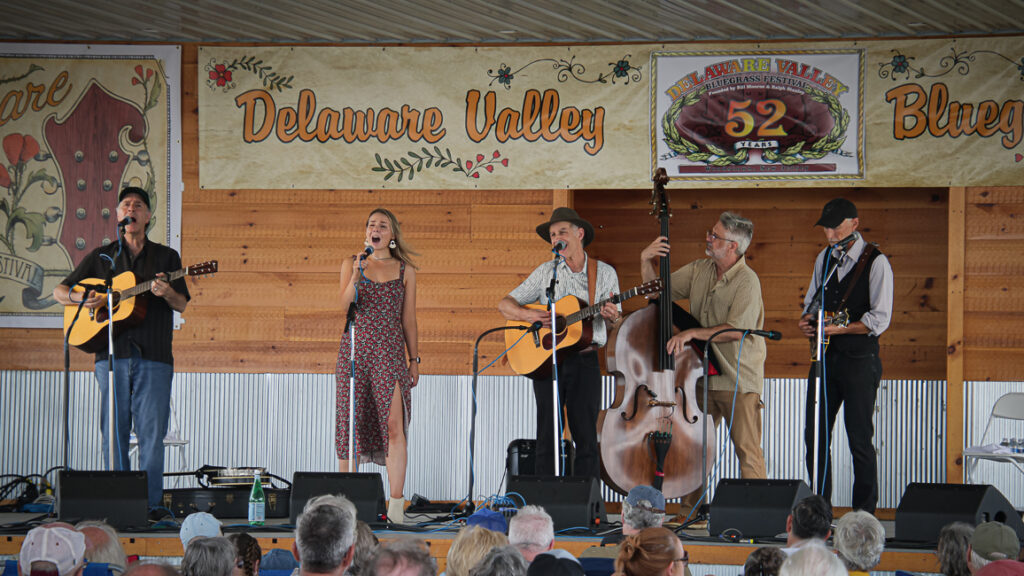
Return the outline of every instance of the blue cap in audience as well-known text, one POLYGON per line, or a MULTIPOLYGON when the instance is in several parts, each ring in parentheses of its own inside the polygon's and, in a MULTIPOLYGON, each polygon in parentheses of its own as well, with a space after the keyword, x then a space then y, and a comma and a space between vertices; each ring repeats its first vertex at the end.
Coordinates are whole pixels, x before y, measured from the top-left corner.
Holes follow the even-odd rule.
POLYGON ((469 517, 466 522, 468 526, 477 525, 489 530, 501 533, 507 533, 508 528, 507 523, 503 515, 499 512, 485 508, 480 508, 469 517))

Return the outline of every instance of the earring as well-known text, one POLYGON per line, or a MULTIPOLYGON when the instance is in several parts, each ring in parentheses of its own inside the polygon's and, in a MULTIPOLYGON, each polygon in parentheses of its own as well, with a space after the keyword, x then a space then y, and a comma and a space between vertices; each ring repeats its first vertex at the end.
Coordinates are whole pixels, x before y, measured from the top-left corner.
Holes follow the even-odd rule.
POLYGON ((398 246, 393 238, 389 243, 389 245, 388 245, 390 249, 394 249, 398 246))

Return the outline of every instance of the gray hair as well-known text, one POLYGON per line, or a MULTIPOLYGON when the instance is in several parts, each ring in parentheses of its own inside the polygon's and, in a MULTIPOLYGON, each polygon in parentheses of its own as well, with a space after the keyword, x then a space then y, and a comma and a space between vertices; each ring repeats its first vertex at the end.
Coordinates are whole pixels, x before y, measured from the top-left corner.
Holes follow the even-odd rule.
POLYGON ((354 505, 342 495, 324 495, 309 499, 296 523, 295 536, 295 545, 299 552, 301 566, 304 571, 319 573, 329 573, 341 566, 355 541, 356 511, 354 505))
POLYGON ((87 520, 78 523, 75 528, 86 536, 87 551, 86 556, 91 563, 107 563, 109 568, 114 573, 123 572, 127 567, 127 555, 114 528, 104 521, 96 520, 87 520), (92 528, 101 531, 105 537, 104 541, 96 542, 85 532, 85 528, 92 528))
POLYGON ((426 542, 417 538, 410 538, 394 541, 384 546, 379 547, 375 556, 369 566, 369 576, 388 576, 394 573, 409 574, 415 574, 415 576, 437 576, 437 563, 430 555, 426 542), (411 573, 410 569, 415 569, 411 573))
POLYGON ((183 576, 232 576, 236 555, 235 547, 226 537, 196 537, 191 540, 185 551, 181 566, 183 576))
POLYGON ((838 557, 825 547, 823 542, 817 541, 809 541, 800 547, 784 561, 779 571, 779 576, 847 576, 848 572, 838 557))
POLYGON ((972 548, 970 554, 969 561, 969 566, 972 572, 976 573, 993 561, 985 558, 976 552, 972 548))
POLYGON ((727 211, 721 214, 719 220, 722 224, 733 241, 737 242, 736 255, 744 255, 751 242, 753 233, 753 222, 734 213, 727 211))
POLYGON ((944 526, 940 532, 936 550, 942 573, 946 576, 970 576, 967 552, 970 540, 974 532, 974 526, 964 522, 954 522, 944 526))
POLYGON ((662 526, 665 517, 664 513, 654 511, 652 503, 646 500, 641 500, 638 502, 639 506, 631 506, 627 500, 622 501, 621 518, 622 522, 638 530, 650 527, 658 527, 662 526))
POLYGON ((511 545, 493 547, 469 572, 469 576, 525 576, 528 566, 523 556, 515 546, 511 545))
POLYGON ((510 544, 521 550, 526 550, 536 552, 541 552, 549 548, 554 539, 553 521, 549 514, 540 506, 532 505, 527 505, 522 507, 510 521, 509 526, 508 539, 510 544))
POLYGON ((379 546, 379 541, 367 523, 362 521, 357 521, 356 526, 355 548, 351 565, 346 569, 345 576, 357 576, 364 573, 368 570, 370 565, 379 546))
POLYGON ((180 576, 180 574, 174 566, 161 562, 138 562, 133 564, 125 571, 124 576, 180 576))
POLYGON ((879 563, 885 544, 885 531, 879 521, 871 514, 863 511, 853 511, 841 517, 837 523, 834 535, 834 546, 844 564, 849 571, 870 571, 879 563))

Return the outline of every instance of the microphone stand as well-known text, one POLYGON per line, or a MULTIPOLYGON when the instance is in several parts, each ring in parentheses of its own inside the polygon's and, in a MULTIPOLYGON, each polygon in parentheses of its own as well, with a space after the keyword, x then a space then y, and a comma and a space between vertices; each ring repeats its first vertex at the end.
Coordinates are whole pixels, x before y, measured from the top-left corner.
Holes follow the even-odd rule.
POLYGON ((478 350, 481 340, 486 336, 495 332, 514 329, 537 332, 541 326, 539 322, 528 327, 524 326, 502 326, 489 329, 479 335, 475 342, 473 354, 472 397, 471 414, 471 423, 469 439, 470 460, 469 473, 469 489, 466 499, 467 503, 464 513, 468 515, 473 513, 475 509, 473 498, 473 492, 475 479, 473 469, 473 465, 475 461, 475 435, 477 408, 477 382, 479 373, 478 366, 478 350))
POLYGON ((112 283, 116 264, 115 260, 123 248, 124 224, 119 224, 118 235, 119 248, 117 254, 110 261, 110 265, 104 280, 107 296, 107 303, 108 321, 107 325, 108 345, 108 396, 107 400, 108 420, 107 424, 108 442, 108 471, 119 470, 123 464, 120 460, 120 450, 115 451, 115 446, 118 446, 119 442, 115 435, 117 428, 115 424, 117 418, 115 393, 116 387, 115 353, 114 340, 114 293, 112 283), (118 461, 115 466, 115 453, 118 461))
MULTIPOLYGON (((358 284, 364 280, 360 278, 354 285, 355 293, 346 315, 346 324, 345 331, 349 332, 350 344, 350 379, 348 439, 349 473, 353 473, 357 466, 355 462, 356 455, 354 438, 355 398, 354 392, 355 386, 355 342, 356 336, 355 323, 359 293, 358 284)), ((363 264, 366 254, 358 257, 358 274, 363 277, 363 264)))
POLYGON ((555 303, 555 289, 557 282, 557 274, 559 261, 563 258, 557 247, 552 250, 554 256, 551 281, 547 293, 551 325, 551 344, 553 421, 554 469, 554 476, 562 476, 561 456, 561 429, 560 422, 561 412, 559 398, 559 383, 557 359, 557 319, 555 303))
MULTIPOLYGON (((710 346, 712 340, 723 333, 736 332, 741 332, 766 337, 758 331, 730 327, 718 331, 713 334, 705 341, 703 359, 703 408, 706 413, 708 402, 709 378, 710 362, 709 360, 710 346)), ((706 425, 702 427, 702 479, 701 490, 702 498, 706 498, 706 493, 708 489, 707 458, 707 429, 706 425)), ((698 512, 697 519, 702 515, 698 512)), ((776 339, 781 336, 775 336, 776 339)))
MULTIPOLYGON (((824 380, 823 367, 824 358, 823 337, 825 327, 824 322, 823 290, 832 276, 836 273, 844 255, 845 250, 840 257, 835 259, 819 287, 819 291, 812 300, 811 308, 817 307, 816 313, 815 372, 815 385, 813 405, 814 415, 812 463, 812 492, 819 495, 822 490, 818 483, 819 469, 819 455, 821 415, 819 410, 821 393, 824 380)), ((826 258, 830 258, 832 254, 831 246, 826 254, 826 258)))
POLYGON ((63 415, 63 431, 62 446, 63 468, 69 471, 70 457, 70 443, 69 434, 70 424, 69 420, 70 416, 70 355, 69 340, 71 332, 78 319, 83 308, 88 292, 87 288, 83 293, 82 300, 79 304, 75 314, 68 328, 64 338, 64 382, 63 415))

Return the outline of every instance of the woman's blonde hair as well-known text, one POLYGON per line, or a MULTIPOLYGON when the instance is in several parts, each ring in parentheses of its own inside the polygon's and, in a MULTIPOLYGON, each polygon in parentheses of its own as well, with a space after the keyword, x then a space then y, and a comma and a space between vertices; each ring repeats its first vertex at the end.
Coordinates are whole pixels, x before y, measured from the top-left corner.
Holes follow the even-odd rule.
POLYGON ((505 534, 489 530, 480 526, 470 526, 460 530, 454 539, 447 555, 447 561, 446 572, 448 576, 468 576, 471 569, 486 556, 493 547, 508 545, 508 540, 505 534))
POLYGON ((382 207, 378 207, 371 212, 367 219, 367 226, 369 223, 369 218, 376 214, 382 214, 389 220, 396 247, 391 249, 392 254, 397 258, 416 269, 418 268, 410 256, 417 256, 420 254, 415 251, 404 241, 399 222, 395 215, 389 210, 382 207))
POLYGON ((628 576, 643 576, 663 573, 677 558, 676 544, 678 537, 672 531, 662 527, 650 527, 642 530, 637 534, 625 537, 621 545, 619 554, 614 563, 616 573, 628 576))

